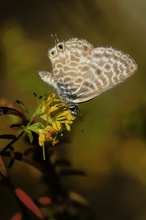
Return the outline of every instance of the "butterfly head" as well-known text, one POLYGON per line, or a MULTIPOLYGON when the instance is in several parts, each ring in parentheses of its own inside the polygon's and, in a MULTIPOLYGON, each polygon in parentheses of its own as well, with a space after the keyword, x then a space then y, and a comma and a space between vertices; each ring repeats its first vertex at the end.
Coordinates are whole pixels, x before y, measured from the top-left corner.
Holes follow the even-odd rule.
POLYGON ((69 109, 72 115, 77 115, 78 107, 76 104, 69 104, 69 109))
POLYGON ((58 57, 62 57, 62 56, 64 53, 65 47, 65 43, 63 42, 59 42, 59 38, 58 40, 57 35, 52 35, 53 40, 54 38, 55 46, 53 48, 48 50, 48 56, 49 58, 52 63, 56 62, 56 60, 58 57))
POLYGON ((53 61, 61 52, 62 54, 65 48, 65 43, 64 42, 60 42, 56 44, 53 48, 48 51, 48 55, 51 61, 53 61))

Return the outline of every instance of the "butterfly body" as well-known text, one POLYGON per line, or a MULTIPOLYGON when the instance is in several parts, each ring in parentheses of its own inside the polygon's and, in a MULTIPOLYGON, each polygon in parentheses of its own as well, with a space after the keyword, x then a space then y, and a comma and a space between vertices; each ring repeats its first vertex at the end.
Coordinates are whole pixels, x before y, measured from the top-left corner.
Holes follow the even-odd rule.
POLYGON ((135 73, 137 69, 137 65, 132 58, 128 55, 120 51, 114 49, 110 47, 109 48, 101 47, 93 48, 93 46, 85 40, 80 40, 75 38, 64 42, 60 42, 55 45, 52 49, 48 51, 48 55, 52 65, 52 73, 48 72, 39 72, 42 79, 56 90, 58 94, 62 101, 68 104, 72 112, 76 113, 77 104, 88 101, 119 84, 129 77, 135 73))

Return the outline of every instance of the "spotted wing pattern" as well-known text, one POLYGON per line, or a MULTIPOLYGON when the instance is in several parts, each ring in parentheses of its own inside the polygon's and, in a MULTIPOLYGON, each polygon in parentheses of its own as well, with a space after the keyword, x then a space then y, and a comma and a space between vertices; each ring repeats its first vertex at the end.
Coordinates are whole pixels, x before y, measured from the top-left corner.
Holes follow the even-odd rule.
POLYGON ((136 72, 137 66, 133 59, 128 55, 120 51, 110 48, 98 47, 93 49, 91 44, 84 40, 80 40, 76 39, 71 39, 65 42, 58 43, 55 47, 48 51, 48 55, 51 61, 52 65, 53 73, 43 72, 39 73, 42 79, 50 85, 53 86, 62 100, 63 101, 69 104, 76 104, 84 102, 90 100, 111 88, 117 85, 136 72))
POLYGON ((132 58, 128 55, 120 51, 110 48, 99 47, 97 48, 96 48, 92 51, 90 67, 89 68, 87 74, 84 79, 84 82, 81 88, 78 92, 77 94, 77 98, 72 102, 76 103, 79 103, 87 101, 116 86, 121 83, 136 72, 137 68, 137 65, 132 58))

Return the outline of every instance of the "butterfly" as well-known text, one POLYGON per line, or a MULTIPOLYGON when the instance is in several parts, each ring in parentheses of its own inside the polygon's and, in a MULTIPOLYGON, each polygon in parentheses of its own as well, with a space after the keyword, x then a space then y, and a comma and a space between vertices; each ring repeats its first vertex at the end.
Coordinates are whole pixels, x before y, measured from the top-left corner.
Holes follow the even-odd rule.
POLYGON ((78 104, 88 101, 92 99, 106 91, 116 86, 125 80, 136 72, 138 67, 134 60, 128 55, 122 52, 111 47, 98 47, 94 48, 90 43, 85 40, 81 39, 73 38, 66 41, 60 42, 56 37, 55 41, 55 45, 52 49, 48 50, 48 56, 51 62, 52 66, 52 72, 40 71, 39 74, 43 81, 53 87, 62 101, 68 104, 70 110, 72 114, 76 114, 78 108, 78 104))

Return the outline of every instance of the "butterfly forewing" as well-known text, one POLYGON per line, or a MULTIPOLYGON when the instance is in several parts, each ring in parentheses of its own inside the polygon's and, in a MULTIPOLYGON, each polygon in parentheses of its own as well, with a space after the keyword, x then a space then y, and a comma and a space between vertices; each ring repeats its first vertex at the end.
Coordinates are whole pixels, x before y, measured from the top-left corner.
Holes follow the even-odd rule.
POLYGON ((58 52, 59 58, 57 62, 54 67, 53 71, 54 75, 54 79, 57 83, 58 87, 65 93, 69 95, 77 94, 77 93, 80 89, 84 81, 84 79, 88 71, 90 64, 91 60, 92 46, 88 42, 76 39, 71 40, 73 41, 68 41, 64 43, 64 51, 62 52, 58 52), (59 55, 61 54, 59 53, 64 53, 64 57, 59 55), (60 67, 62 68, 58 68, 58 66, 60 67))
POLYGON ((41 72, 39 73, 42 79, 50 85, 54 87, 62 101, 63 101, 72 106, 89 100, 112 88, 122 82, 136 72, 137 66, 133 59, 129 57, 130 56, 112 48, 98 47, 93 49, 91 44, 84 40, 79 40, 76 38, 67 41, 56 44, 55 47, 49 50, 49 57, 51 61, 53 70, 52 74, 47 72, 41 72))

